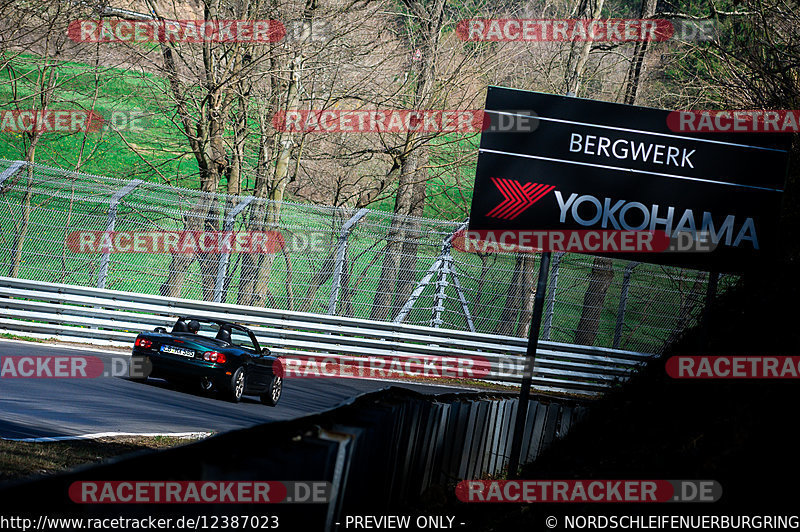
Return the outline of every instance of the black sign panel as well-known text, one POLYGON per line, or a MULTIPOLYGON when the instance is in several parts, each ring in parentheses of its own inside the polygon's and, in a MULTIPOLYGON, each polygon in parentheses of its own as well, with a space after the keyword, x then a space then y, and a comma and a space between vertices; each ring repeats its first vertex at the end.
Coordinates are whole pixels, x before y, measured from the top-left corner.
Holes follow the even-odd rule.
POLYGON ((789 135, 755 133, 685 133, 671 131, 667 125, 668 111, 509 89, 489 87, 485 112, 491 117, 536 114, 538 125, 523 132, 489 130, 482 134, 469 230, 662 230, 673 236, 681 233, 702 234, 716 246, 712 252, 626 254, 598 253, 639 261, 736 272, 765 257, 778 247, 778 215, 788 161, 789 135))

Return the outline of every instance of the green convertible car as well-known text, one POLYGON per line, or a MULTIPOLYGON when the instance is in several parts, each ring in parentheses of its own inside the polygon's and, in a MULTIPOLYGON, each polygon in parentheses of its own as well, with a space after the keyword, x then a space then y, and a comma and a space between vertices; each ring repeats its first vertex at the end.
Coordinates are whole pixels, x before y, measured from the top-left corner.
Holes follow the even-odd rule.
MULTIPOLYGON (((180 317, 169 332, 164 327, 158 327, 152 332, 142 333, 137 336, 133 347, 131 367, 145 367, 150 369, 149 376, 166 378, 170 382, 194 383, 200 391, 217 391, 230 401, 239 402, 243 395, 258 395, 263 405, 276 406, 282 394, 282 379, 279 368, 280 364, 267 347, 261 347, 252 331, 244 326, 222 320, 202 318, 180 317)), ((140 375, 132 380, 145 381, 149 375, 140 375)))

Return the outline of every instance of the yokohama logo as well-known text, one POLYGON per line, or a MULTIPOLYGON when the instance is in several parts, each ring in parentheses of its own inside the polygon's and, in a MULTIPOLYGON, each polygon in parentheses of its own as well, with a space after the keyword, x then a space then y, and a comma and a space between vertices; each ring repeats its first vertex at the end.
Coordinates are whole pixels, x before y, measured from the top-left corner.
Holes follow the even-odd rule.
POLYGON ((513 220, 528 208, 550 192, 556 186, 536 183, 530 183, 522 184, 515 180, 504 178, 494 178, 493 176, 492 181, 498 188, 505 199, 500 204, 489 212, 486 216, 509 220, 513 220))

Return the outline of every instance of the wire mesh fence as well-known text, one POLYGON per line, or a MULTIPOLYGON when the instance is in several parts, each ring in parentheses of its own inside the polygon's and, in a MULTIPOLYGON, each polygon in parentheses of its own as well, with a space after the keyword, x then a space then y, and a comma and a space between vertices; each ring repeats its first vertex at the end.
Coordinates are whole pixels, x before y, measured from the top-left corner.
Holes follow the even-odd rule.
MULTIPOLYGON (((398 216, 384 212, 270 201, 263 198, 215 194, 0 160, 0 275, 178 297, 440 327, 523 337, 528 333, 539 262, 538 254, 468 253, 450 246, 450 240, 464 223, 398 216), (165 247, 166 235, 233 234, 264 234, 280 238, 282 244, 241 247, 204 245, 203 239, 183 239, 165 247), (127 235, 126 246, 91 246, 86 235, 127 235), (144 247, 136 247, 136 235, 152 235, 144 247), (152 243, 161 237, 162 247, 152 243)), ((697 319, 702 308, 708 278, 705 272, 612 260, 600 272, 591 255, 555 254, 547 293, 543 339, 657 353, 697 319)), ((730 275, 720 279, 721 291, 736 279, 730 275)))

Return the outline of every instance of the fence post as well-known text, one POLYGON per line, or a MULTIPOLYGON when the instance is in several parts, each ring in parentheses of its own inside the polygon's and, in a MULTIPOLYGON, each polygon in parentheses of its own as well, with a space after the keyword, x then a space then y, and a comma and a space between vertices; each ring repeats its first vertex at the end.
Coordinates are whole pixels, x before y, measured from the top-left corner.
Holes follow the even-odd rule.
MULTIPOLYGON (((220 254, 218 265, 213 298, 213 302, 222 302, 222 296, 230 255, 230 249, 226 248, 224 252, 220 254)), ((244 198, 226 215, 223 226, 223 232, 232 232, 236 216, 250 204, 256 197, 249 196, 244 198)))
POLYGON ((473 320, 469 307, 457 274, 456 273, 454 263, 451 256, 451 266, 450 271, 459 299, 468 326, 471 332, 476 332, 475 326, 473 320))
POLYGON ((626 308, 627 304, 630 279, 632 272, 641 262, 630 262, 626 267, 623 274, 623 278, 617 315, 617 319, 613 339, 613 348, 617 349, 619 347, 626 308))
POLYGON ((26 164, 26 162, 21 160, 16 160, 7 168, 0 174, 0 187, 2 187, 3 182, 14 175, 20 168, 26 164))
MULTIPOLYGON (((135 178, 113 194, 110 200, 106 230, 106 234, 115 231, 115 226, 117 207, 122 198, 128 194, 140 184, 144 181, 135 178)), ((107 249, 102 255, 97 280, 97 288, 104 289, 106 285, 106 280, 111 250, 107 249)))
POLYGON ((556 295, 557 284, 560 262, 565 253, 566 252, 558 252, 554 255, 551 273, 552 278, 548 300, 545 319, 543 326, 543 331, 542 340, 550 340, 550 336, 554 311, 554 307, 556 295))
POLYGON ((447 297, 445 290, 448 285, 447 276, 451 269, 450 264, 452 258, 448 247, 447 252, 443 255, 439 270, 437 282, 437 289, 434 298, 433 313, 430 325, 436 328, 440 328, 442 321, 441 316, 444 309, 444 302, 447 297))
POLYGON ((412 309, 414 304, 424 289, 429 283, 434 274, 440 269, 442 260, 441 255, 429 269, 420 281, 398 314, 393 321, 395 323, 401 323, 412 309))
POLYGON ((350 232, 353 226, 370 211, 366 208, 362 208, 346 222, 342 226, 338 240, 331 291, 329 300, 328 311, 329 316, 335 314, 338 301, 339 292, 341 287, 341 281, 346 253, 347 243, 350 232))
POLYGON ((468 218, 446 238, 443 240, 440 253, 434 263, 428 270, 425 275, 419 282, 393 321, 394 323, 398 323, 402 322, 411 310, 416 301, 424 289, 429 284, 434 273, 439 272, 441 275, 441 270, 445 267, 444 263, 448 260, 453 238, 461 231, 467 227, 469 219, 468 218))

